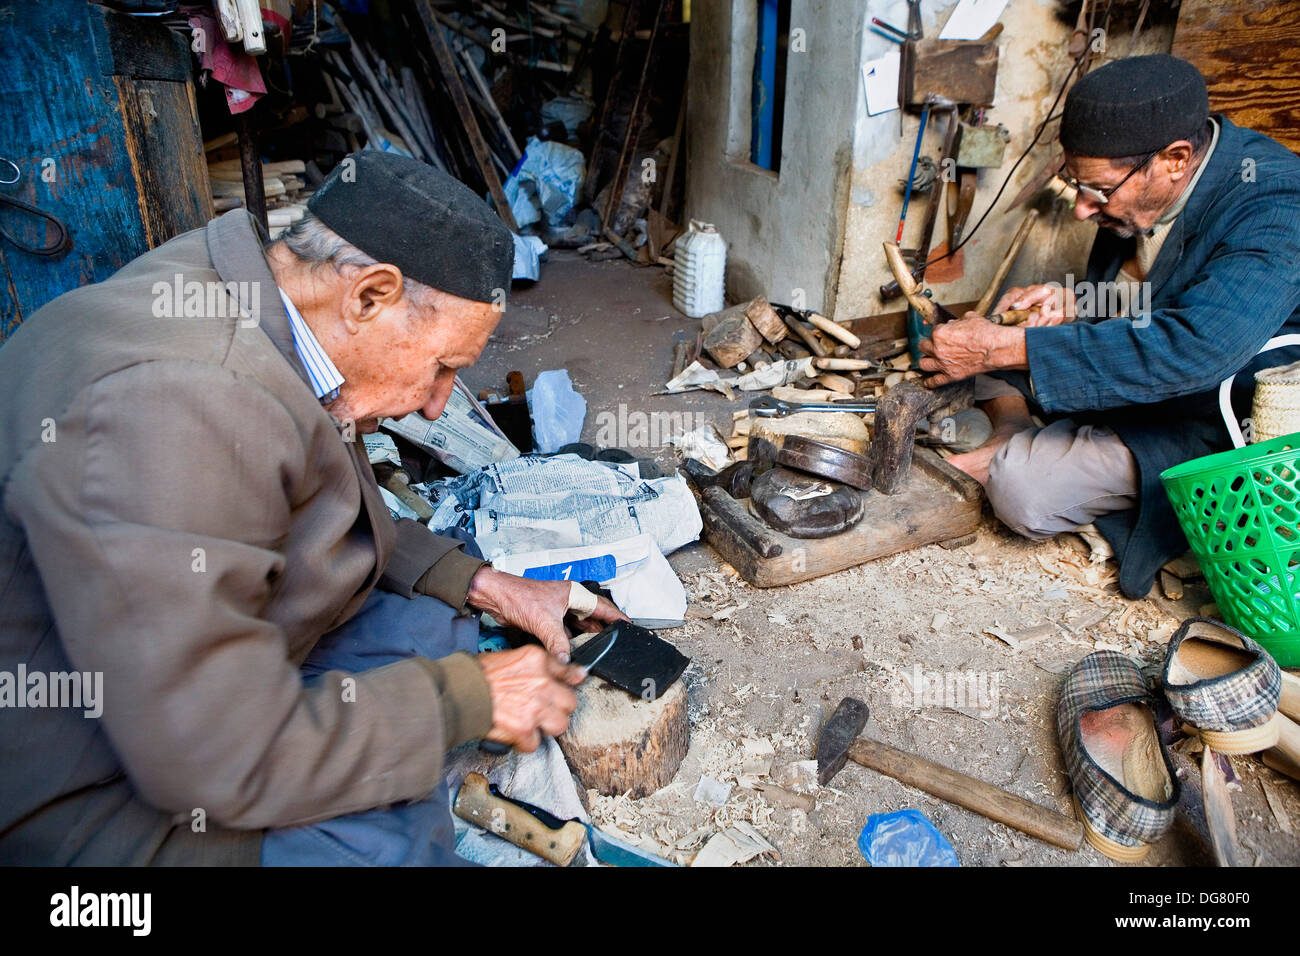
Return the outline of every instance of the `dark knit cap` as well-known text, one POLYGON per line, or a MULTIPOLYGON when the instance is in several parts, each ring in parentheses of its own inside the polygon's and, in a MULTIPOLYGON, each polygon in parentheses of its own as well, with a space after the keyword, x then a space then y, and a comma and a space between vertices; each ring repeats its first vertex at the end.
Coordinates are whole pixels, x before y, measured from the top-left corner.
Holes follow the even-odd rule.
POLYGON ((1195 66, 1185 60, 1163 54, 1130 57, 1112 62, 1087 74, 1073 86, 1067 96, 1060 128, 1060 143, 1066 151, 1083 156, 1108 158, 1139 155, 1161 149, 1178 140, 1187 139, 1204 126, 1210 113, 1206 82, 1195 66))
POLYGON ((344 159, 309 199, 306 207, 324 224, 377 261, 395 265, 409 278, 452 295, 480 302, 499 302, 510 286, 514 254, 512 233, 482 199, 461 182, 423 162, 376 150, 362 150, 344 159))

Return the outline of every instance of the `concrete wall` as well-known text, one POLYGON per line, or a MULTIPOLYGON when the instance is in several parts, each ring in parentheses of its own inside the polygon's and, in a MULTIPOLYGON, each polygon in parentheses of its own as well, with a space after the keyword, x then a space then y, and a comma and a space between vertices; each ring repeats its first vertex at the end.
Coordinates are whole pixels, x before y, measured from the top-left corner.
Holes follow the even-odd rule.
POLYGON ((781 303, 802 297, 809 308, 824 308, 834 293, 853 154, 853 112, 860 97, 860 40, 868 6, 855 0, 793 0, 791 30, 802 29, 806 50, 788 55, 781 172, 776 174, 749 164, 751 86, 756 28, 755 0, 694 0, 692 11, 688 114, 687 216, 714 223, 728 242, 727 296, 736 301, 762 293, 781 303))
MULTIPOLYGON (((843 319, 902 308, 901 299, 884 305, 875 290, 889 278, 880 243, 895 236, 902 199, 900 184, 908 169, 920 118, 907 113, 900 128, 898 111, 867 117, 860 67, 893 47, 865 28, 871 15, 905 26, 905 0, 862 4, 845 0, 794 0, 791 25, 806 30, 808 53, 790 54, 782 168, 779 177, 748 164, 749 102, 754 40, 754 0, 695 0, 691 38, 687 197, 687 215, 715 223, 729 243, 728 296, 734 302, 762 292, 777 301, 790 301, 793 289, 804 289, 807 305, 843 319)), ((1006 174, 1048 112, 1070 62, 1066 48, 1070 30, 1056 18, 1056 0, 1011 0, 1004 14, 997 92, 986 121, 1004 124, 1012 134, 1002 169, 981 171, 968 229, 988 207, 1006 174)), ((1053 121, 1015 174, 994 211, 955 261, 933 270, 927 280, 941 301, 958 302, 979 298, 1025 211, 1007 211, 1011 198, 1054 156, 1056 125, 1053 121)), ((1074 222, 1067 203, 1041 202, 1042 217, 1011 274, 1009 284, 1060 279, 1066 271, 1081 272, 1096 227, 1074 222)), ((955 3, 924 3, 926 36, 936 37, 955 3)), ((927 196, 914 194, 903 246, 917 244, 927 196)), ((1172 30, 1146 31, 1132 52, 1168 51, 1172 30)), ((928 126, 922 151, 937 160, 942 150, 943 122, 928 126)), ((1126 30, 1110 40, 1107 57, 1128 55, 1130 38, 1126 30)), ((932 244, 946 237, 946 216, 941 205, 932 244)))

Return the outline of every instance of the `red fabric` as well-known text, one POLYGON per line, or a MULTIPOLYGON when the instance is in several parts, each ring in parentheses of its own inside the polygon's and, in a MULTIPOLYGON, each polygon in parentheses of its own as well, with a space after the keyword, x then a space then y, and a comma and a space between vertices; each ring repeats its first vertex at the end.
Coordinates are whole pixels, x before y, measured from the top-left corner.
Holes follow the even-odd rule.
POLYGON ((189 23, 196 34, 201 33, 203 37, 200 64, 202 69, 210 72, 213 78, 224 86, 227 103, 232 114, 241 113, 251 108, 259 97, 267 92, 256 57, 243 52, 235 52, 226 42, 214 17, 206 14, 190 16, 189 23))

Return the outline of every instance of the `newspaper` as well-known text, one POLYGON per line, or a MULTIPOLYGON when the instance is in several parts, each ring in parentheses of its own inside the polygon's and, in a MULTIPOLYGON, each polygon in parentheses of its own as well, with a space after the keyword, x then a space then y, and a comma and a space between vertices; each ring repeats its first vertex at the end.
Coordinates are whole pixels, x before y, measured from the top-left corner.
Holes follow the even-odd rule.
POLYGON ((502 571, 537 580, 595 580, 609 588, 615 604, 636 622, 652 622, 659 627, 666 622, 679 623, 685 618, 687 597, 683 586, 651 535, 643 534, 626 540, 579 547, 550 549, 504 556, 494 561, 494 566, 502 571))
POLYGON ((457 378, 444 412, 436 421, 430 421, 418 413, 412 413, 399 420, 385 418, 381 424, 383 428, 408 440, 427 451, 455 471, 467 474, 494 462, 517 458, 520 452, 506 438, 464 385, 457 378))
POLYGON ((432 483, 423 490, 434 504, 435 513, 428 526, 440 532, 454 526, 470 530, 489 561, 508 554, 611 542, 649 533, 665 555, 697 539, 703 526, 694 497, 681 476, 643 480, 635 466, 616 467, 570 455, 550 456, 526 456, 492 464, 471 475, 432 483))
POLYGON ((401 468, 402 463, 395 441, 388 435, 377 432, 363 435, 363 442, 367 452, 369 462, 373 465, 378 463, 387 462, 401 468))

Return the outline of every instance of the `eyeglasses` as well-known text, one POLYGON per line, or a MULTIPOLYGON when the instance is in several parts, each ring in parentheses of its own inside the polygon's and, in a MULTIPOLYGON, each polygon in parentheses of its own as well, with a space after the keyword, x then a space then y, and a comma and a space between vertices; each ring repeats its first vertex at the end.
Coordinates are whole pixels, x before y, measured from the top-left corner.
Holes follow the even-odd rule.
POLYGON ((1086 199, 1098 205, 1108 205, 1109 197, 1120 188, 1134 175, 1146 166, 1155 155, 1162 150, 1156 149, 1150 153, 1124 177, 1116 185, 1101 189, 1081 183, 1076 179, 1064 174, 1065 164, 1063 163, 1056 175, 1065 185, 1075 190, 1086 199))

